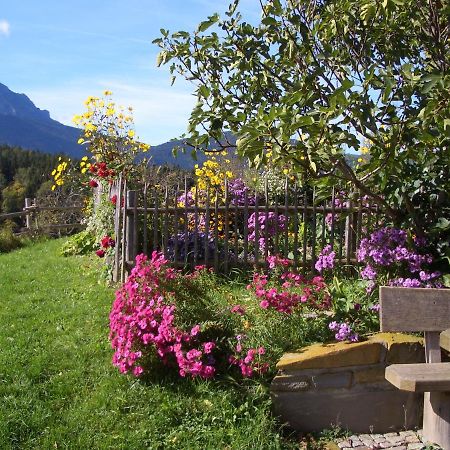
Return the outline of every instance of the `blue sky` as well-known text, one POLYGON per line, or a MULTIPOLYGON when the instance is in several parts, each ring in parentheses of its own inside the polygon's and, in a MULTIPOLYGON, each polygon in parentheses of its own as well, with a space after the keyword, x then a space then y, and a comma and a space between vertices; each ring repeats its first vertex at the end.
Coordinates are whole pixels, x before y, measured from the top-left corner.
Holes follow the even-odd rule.
MULTIPOLYGON (((14 91, 28 95, 39 108, 49 110, 52 117, 66 124, 71 124, 72 116, 84 112, 84 101, 89 95, 100 96, 105 89, 112 90, 116 104, 134 107, 137 134, 145 142, 156 145, 178 136, 185 131, 189 114, 195 102, 192 85, 180 79, 171 88, 168 67, 157 68, 155 64, 158 48, 150 42, 160 35, 160 29, 193 31, 199 23, 214 12, 222 13, 227 10, 229 0, 79 0, 75 2, 62 0, 5 0, 0 10, 0 81, 14 91)), ((254 20, 259 17, 259 3, 255 0, 241 0, 241 10, 247 19, 254 20)))

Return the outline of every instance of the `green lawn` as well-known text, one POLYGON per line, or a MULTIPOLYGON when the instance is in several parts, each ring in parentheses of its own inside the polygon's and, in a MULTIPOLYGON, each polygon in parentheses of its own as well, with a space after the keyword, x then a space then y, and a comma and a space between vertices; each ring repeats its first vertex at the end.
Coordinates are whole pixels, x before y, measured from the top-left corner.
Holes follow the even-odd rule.
POLYGON ((159 374, 145 382, 121 375, 111 364, 112 351, 108 339, 108 317, 114 291, 99 283, 94 260, 87 258, 57 256, 61 241, 48 241, 23 248, 12 253, 0 255, 0 449, 48 449, 59 448, 82 449, 191 449, 247 449, 296 448, 294 441, 280 436, 279 428, 270 414, 270 402, 267 390, 251 382, 245 389, 224 381, 192 381, 159 374))

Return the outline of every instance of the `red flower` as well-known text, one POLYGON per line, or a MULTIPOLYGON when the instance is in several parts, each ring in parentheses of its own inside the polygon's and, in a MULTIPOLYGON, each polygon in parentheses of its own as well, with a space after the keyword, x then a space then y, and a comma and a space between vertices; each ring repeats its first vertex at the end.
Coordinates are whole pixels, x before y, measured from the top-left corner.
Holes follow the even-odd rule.
POLYGON ((115 245, 115 240, 113 239, 109 236, 106 236, 102 238, 101 242, 101 246, 104 248, 109 248, 109 247, 113 248, 115 245))
POLYGON ((105 251, 102 249, 100 249, 95 252, 98 257, 103 258, 105 255, 105 251))
POLYGON ((112 204, 115 205, 116 205, 117 201, 117 195, 113 195, 110 199, 112 204))
POLYGON ((95 179, 91 179, 89 182, 89 186, 93 188, 98 187, 98 184, 96 180, 95 179))

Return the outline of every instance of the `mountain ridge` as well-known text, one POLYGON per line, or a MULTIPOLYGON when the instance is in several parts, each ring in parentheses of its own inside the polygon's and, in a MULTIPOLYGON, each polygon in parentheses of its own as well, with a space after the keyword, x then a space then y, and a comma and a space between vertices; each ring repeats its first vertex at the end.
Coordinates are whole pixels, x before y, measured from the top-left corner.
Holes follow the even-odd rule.
MULTIPOLYGON (((65 154, 74 158, 80 158, 86 154, 85 148, 77 143, 81 133, 80 129, 65 125, 51 118, 49 111, 38 108, 26 94, 22 94, 11 91, 6 85, 0 83, 0 143, 13 147, 20 147, 27 150, 36 150, 44 153, 55 154, 65 154)), ((175 140, 150 147, 152 156, 151 165, 167 165, 178 166, 185 169, 192 169, 196 163, 202 162, 206 159, 203 154, 198 154, 198 162, 191 158, 189 149, 185 153, 179 152, 176 158, 172 155, 172 149, 183 144, 182 140, 175 140)))

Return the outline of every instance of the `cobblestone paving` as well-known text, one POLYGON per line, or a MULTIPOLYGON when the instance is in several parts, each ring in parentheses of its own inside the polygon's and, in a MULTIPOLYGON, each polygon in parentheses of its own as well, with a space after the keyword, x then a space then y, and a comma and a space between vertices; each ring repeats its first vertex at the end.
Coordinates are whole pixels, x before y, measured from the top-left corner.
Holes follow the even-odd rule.
MULTIPOLYGON (((426 444, 422 443, 422 430, 416 431, 405 431, 382 434, 371 434, 353 435, 347 438, 343 438, 337 442, 338 447, 343 450, 352 450, 356 449, 361 450, 387 449, 404 450, 417 450, 426 448, 426 444)), ((437 449, 440 447, 433 446, 432 449, 437 449)))

